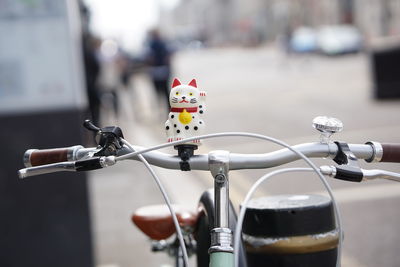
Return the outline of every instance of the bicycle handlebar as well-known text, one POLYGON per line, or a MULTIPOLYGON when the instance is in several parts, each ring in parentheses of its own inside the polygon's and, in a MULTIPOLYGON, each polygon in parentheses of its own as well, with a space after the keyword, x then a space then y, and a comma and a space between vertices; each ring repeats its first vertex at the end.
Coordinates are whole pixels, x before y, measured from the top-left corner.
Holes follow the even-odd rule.
MULTIPOLYGON (((267 168, 278 166, 298 159, 297 155, 287 149, 282 149, 277 151, 263 154, 246 154, 230 153, 230 170, 244 169, 267 168)), ((180 169, 179 162, 182 160, 177 156, 157 151, 151 151, 143 153, 143 155, 150 164, 160 167, 170 169, 180 169)), ((329 157, 330 155, 335 156, 338 150, 335 144, 310 143, 293 146, 309 157, 329 157)), ((208 163, 208 154, 199 154, 191 157, 190 160, 191 169, 196 170, 209 170, 208 163)), ((352 149, 359 158, 372 158, 373 152, 370 145, 350 145, 352 149)), ((75 150, 74 157, 69 160, 70 161, 79 160, 85 157, 89 153, 96 151, 96 148, 82 148, 75 150)), ((132 152, 134 152, 125 146, 118 152, 118 156, 125 155, 132 152)), ((46 156, 46 153, 39 154, 41 150, 28 150, 25 154, 37 152, 37 156, 43 155, 46 156)), ((132 147, 137 151, 145 150, 145 148, 137 146, 132 147)), ((132 157, 133 160, 138 160, 138 157, 132 157)), ((49 150, 44 150, 42 151, 46 152, 49 150)), ((31 165, 35 167, 39 165, 31 165)))
MULTIPOLYGON (((81 146, 74 146, 66 148, 39 150, 29 150, 25 152, 24 159, 27 163, 26 166, 33 166, 19 171, 19 176, 22 178, 35 175, 60 171, 77 171, 97 169, 115 164, 115 157, 97 157, 90 162, 89 167, 83 168, 82 165, 89 163, 88 154, 97 151, 97 148, 85 148, 81 146), (64 159, 66 156, 68 161, 59 162, 56 162, 57 159, 64 159), (36 165, 41 162, 52 163, 44 165, 36 165), (69 161, 75 161, 71 164, 69 161)), ((246 154, 230 153, 229 170, 247 169, 256 169, 276 167, 299 159, 299 156, 288 149, 283 149, 272 152, 263 154, 246 154)), ((357 158, 364 159, 369 162, 374 161, 395 162, 399 162, 400 144, 381 145, 375 142, 370 142, 364 145, 358 144, 349 144, 349 148, 357 158)), ((309 143, 293 146, 308 157, 319 158, 334 158, 337 154, 339 150, 338 145, 334 143, 309 143)), ((180 169, 180 165, 181 159, 177 156, 157 151, 150 151, 142 154, 150 164, 163 168, 174 169, 180 169)), ((193 155, 189 161, 192 170, 209 170, 208 159, 208 154, 193 155)), ((119 156, 134 152, 125 146, 117 152, 119 156)), ((144 147, 133 146, 135 151, 139 151, 144 150, 144 147)), ((130 159, 138 160, 137 156, 130 159)))

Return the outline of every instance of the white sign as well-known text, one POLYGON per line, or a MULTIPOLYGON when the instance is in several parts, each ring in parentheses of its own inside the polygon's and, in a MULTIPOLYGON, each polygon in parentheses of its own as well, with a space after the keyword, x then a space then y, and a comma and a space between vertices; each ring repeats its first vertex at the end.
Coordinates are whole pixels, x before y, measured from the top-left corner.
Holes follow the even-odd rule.
POLYGON ((0 114, 9 113, 22 113, 42 111, 50 111, 64 109, 80 109, 86 106, 86 94, 83 76, 83 70, 81 53, 80 30, 78 26, 78 10, 76 6, 70 6, 76 1, 64 0, 0 0, 0 114))

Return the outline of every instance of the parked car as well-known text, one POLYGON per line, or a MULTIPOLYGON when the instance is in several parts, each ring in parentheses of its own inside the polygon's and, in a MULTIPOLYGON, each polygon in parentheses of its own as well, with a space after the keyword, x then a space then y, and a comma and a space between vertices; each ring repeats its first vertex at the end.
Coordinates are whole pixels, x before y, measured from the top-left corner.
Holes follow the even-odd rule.
POLYGON ((330 55, 334 55, 359 52, 363 46, 363 40, 362 35, 359 30, 355 27, 351 25, 336 25, 332 26, 325 26, 319 29, 317 35, 317 44, 319 51, 325 54, 330 55))
POLYGON ((315 52, 317 49, 317 37, 316 32, 314 29, 307 27, 298 27, 293 33, 290 40, 290 50, 294 52, 300 53, 304 53, 315 52))

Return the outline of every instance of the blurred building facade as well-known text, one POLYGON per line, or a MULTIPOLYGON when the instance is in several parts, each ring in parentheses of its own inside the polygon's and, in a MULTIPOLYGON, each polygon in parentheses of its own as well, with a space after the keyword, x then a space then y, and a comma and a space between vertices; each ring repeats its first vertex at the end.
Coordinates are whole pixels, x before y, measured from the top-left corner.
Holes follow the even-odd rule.
POLYGON ((396 0, 245 0, 182 0, 173 11, 161 11, 160 20, 160 28, 170 37, 181 39, 194 39, 204 41, 211 45, 221 45, 234 43, 247 45, 256 44, 275 39, 279 35, 300 26, 307 26, 317 28, 322 25, 353 24, 363 32, 368 41, 380 37, 395 35, 400 35, 400 1, 396 0))

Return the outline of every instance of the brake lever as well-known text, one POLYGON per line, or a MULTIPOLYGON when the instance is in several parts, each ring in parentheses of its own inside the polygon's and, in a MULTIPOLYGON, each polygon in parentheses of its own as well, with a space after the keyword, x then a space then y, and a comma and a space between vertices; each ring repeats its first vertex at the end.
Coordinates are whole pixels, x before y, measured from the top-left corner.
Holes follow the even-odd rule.
POLYGON ((55 163, 37 166, 33 167, 29 167, 18 170, 18 175, 20 179, 26 178, 32 176, 57 172, 64 171, 76 171, 75 166, 75 162, 57 162, 59 163, 55 163))
POLYGON ((104 157, 97 157, 84 159, 76 161, 65 162, 61 162, 25 168, 18 171, 18 175, 21 179, 33 176, 52 173, 63 171, 87 171, 99 169, 114 165, 116 162, 115 156, 106 156, 108 157, 102 156, 104 157))
MULTIPOLYGON (((381 170, 377 169, 371 170, 360 169, 361 175, 362 175, 361 179, 357 179, 357 181, 361 182, 362 181, 368 181, 378 179, 385 179, 393 181, 400 182, 400 174, 398 173, 381 170)), ((341 174, 342 168, 341 170, 342 166, 337 167, 333 166, 321 166, 320 169, 321 173, 325 175, 329 176, 333 178, 349 181, 355 181, 354 176, 350 179, 345 179, 342 173, 341 174)), ((352 175, 348 175, 348 177, 350 176, 352 175)))
POLYGON ((364 175, 363 180, 367 181, 377 179, 386 179, 398 182, 400 182, 400 174, 398 173, 392 172, 376 169, 372 170, 362 170, 363 174, 364 175))

